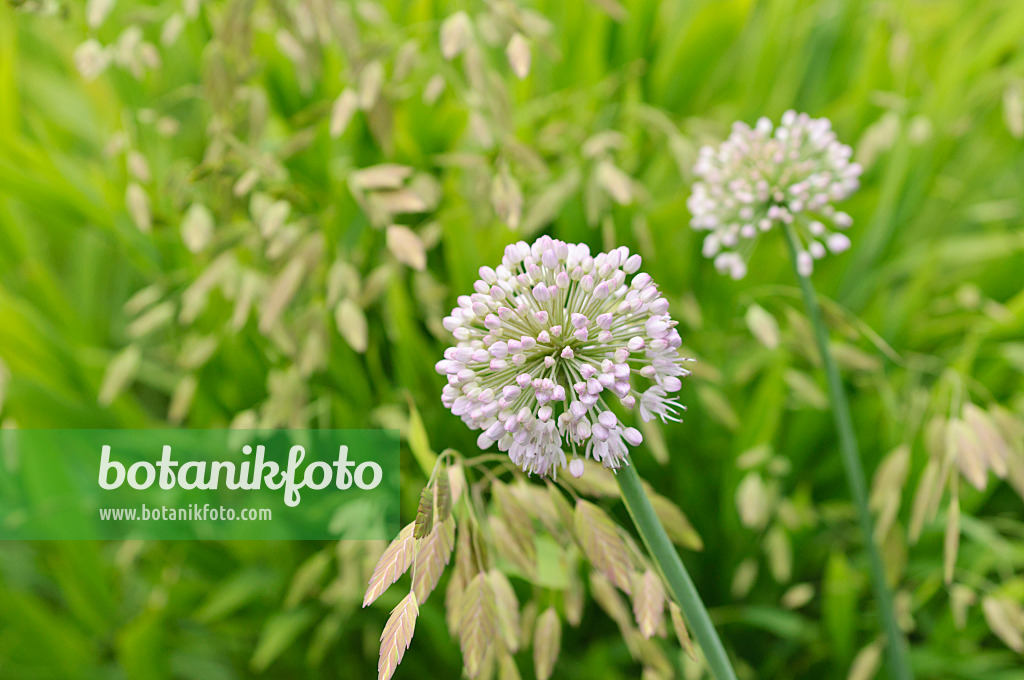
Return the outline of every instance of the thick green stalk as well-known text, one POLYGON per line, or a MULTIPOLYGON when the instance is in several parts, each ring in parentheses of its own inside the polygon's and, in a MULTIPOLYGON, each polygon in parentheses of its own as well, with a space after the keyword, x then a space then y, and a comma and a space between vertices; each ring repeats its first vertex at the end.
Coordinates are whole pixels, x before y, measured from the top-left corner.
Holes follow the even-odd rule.
POLYGON ((736 680, 736 675, 731 666, 723 646, 695 587, 646 494, 633 465, 627 465, 620 469, 616 476, 624 501, 648 551, 658 566, 676 601, 680 605, 692 633, 703 653, 715 680, 736 680))
POLYGON ((787 242, 795 273, 800 283, 808 316, 825 371, 835 424, 839 438, 840 452, 850 491, 854 501, 868 554, 875 597, 887 640, 886 657, 891 677, 895 680, 914 680, 905 639, 896 622, 892 595, 885 579, 885 572, 880 551, 874 536, 873 522, 868 505, 867 489, 848 403, 842 384, 838 368, 829 348, 828 333, 814 289, 809 278, 800 274, 797 267, 798 240, 792 225, 786 225, 787 242))

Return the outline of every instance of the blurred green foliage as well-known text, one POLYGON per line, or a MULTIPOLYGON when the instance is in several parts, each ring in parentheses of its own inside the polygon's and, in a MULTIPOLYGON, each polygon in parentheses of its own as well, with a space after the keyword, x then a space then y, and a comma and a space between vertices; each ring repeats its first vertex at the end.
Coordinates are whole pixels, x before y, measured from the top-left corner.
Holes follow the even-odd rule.
MULTIPOLYGON (((925 435, 926 423, 958 419, 970 403, 989 413, 1016 457, 1024 456, 1024 219, 1020 188, 1024 182, 1024 4, 1015 0, 900 2, 856 0, 511 2, 243 0, 169 2, 10 0, 0 7, 0 405, 6 427, 397 426, 421 455, 406 457, 404 506, 411 520, 432 446, 475 453, 475 436, 440 406, 434 364, 446 344, 440 318, 510 241, 546 233, 598 247, 625 244, 644 255, 644 267, 667 293, 696 367, 682 394, 689 416, 634 456, 642 474, 684 510, 703 539, 703 551, 683 554, 744 677, 845 679, 853 664, 870 673, 877 640, 866 577, 813 347, 781 239, 765 238, 743 283, 720 277, 703 257, 684 206, 697 147, 724 138, 730 123, 795 109, 829 117, 866 169, 863 189, 843 206, 854 218, 852 252, 822 261, 815 273, 851 398, 868 471, 904 445, 907 474, 877 478, 878 511, 896 499, 885 550, 919 678, 1024 679, 1013 631, 1024 629, 1024 539, 1019 478, 958 487, 961 536, 951 587, 942 580, 947 487, 915 543, 906 536, 921 478, 936 447, 925 435), (532 61, 525 79, 514 75, 505 48, 516 33, 526 38, 532 61), (472 30, 461 38, 449 17, 464 10, 472 30)), ((6 544, 0 552, 0 676, 14 678, 374 678, 380 628, 399 594, 361 611, 362 587, 383 546, 357 543, 86 543, 6 544)), ((557 675, 624 679, 640 673, 614 623, 590 600, 581 628, 564 627, 557 675)), ((458 677, 462 665, 437 596, 421 610, 415 641, 396 677, 458 677)), ((700 672, 666 644, 673 668, 693 679, 700 672)), ((530 597, 536 586, 517 578, 518 594, 530 597)))

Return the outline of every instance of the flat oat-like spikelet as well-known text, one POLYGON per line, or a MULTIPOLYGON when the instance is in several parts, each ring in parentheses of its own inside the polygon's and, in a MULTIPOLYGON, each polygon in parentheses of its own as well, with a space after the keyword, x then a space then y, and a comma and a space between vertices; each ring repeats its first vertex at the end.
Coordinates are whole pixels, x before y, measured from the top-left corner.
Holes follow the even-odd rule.
POLYGON ((467 584, 461 599, 460 634, 461 647, 466 674, 471 678, 476 678, 489 654, 495 632, 496 623, 494 596, 485 572, 478 572, 467 584))
POLYGON ((557 613, 554 608, 549 607, 538 617, 534 638, 534 656, 535 670, 538 680, 548 680, 552 675, 555 663, 560 652, 561 636, 561 623, 557 613))
POLYGON ((419 612, 416 596, 411 591, 394 609, 381 635, 381 644, 380 657, 378 665, 378 680, 390 680, 401 661, 410 644, 414 633, 416 620, 419 612))
POLYGON ((421 541, 415 560, 413 588, 419 602, 424 602, 436 586, 445 568, 450 561, 455 539, 455 524, 453 518, 449 520, 435 524, 430 533, 421 541))
POLYGON ((616 525, 598 506, 581 499, 576 502, 574 525, 577 536, 587 558, 623 592, 631 593, 631 566, 627 546, 618 533, 616 525))
POLYGON ((367 606, 373 602, 411 566, 414 556, 413 523, 403 528, 398 537, 391 542, 384 552, 377 564, 369 581, 368 587, 363 599, 363 607, 367 606))
POLYGON ((646 638, 654 636, 662 625, 664 615, 665 593, 660 577, 651 569, 647 569, 642 575, 638 574, 634 579, 633 611, 641 634, 646 638))

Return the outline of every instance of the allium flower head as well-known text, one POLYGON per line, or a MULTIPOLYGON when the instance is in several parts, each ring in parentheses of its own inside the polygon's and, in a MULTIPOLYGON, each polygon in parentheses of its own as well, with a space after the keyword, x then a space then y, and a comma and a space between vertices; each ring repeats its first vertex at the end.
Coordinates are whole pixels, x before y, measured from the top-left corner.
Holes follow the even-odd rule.
POLYGON ((761 118, 753 128, 737 121, 728 139, 717 147, 702 147, 694 170, 698 178, 688 202, 692 228, 710 231, 703 243, 704 256, 714 259, 716 269, 737 279, 745 275, 749 256, 759 234, 781 224, 792 224, 802 244, 798 253, 798 268, 802 275, 809 276, 813 269, 813 262, 829 252, 838 253, 847 249, 851 243, 846 235, 828 228, 846 229, 852 222, 850 215, 835 210, 833 203, 845 199, 858 188, 861 165, 850 162, 852 150, 838 141, 828 118, 812 119, 806 114, 787 110, 777 128, 766 118, 761 118))
POLYGON ((643 442, 639 431, 622 423, 609 406, 614 399, 627 409, 638 409, 643 419, 678 420, 683 409, 674 395, 682 387, 680 378, 689 374, 678 351, 682 341, 668 312, 668 303, 647 273, 637 273, 642 259, 624 247, 593 256, 585 244, 569 244, 543 236, 532 245, 520 241, 507 247, 500 267, 482 267, 472 295, 463 295, 444 324, 458 343, 447 349, 435 368, 449 380, 442 393, 442 403, 474 430, 482 430, 477 442, 484 450, 496 442, 512 461, 530 473, 555 475, 571 455, 570 472, 579 477, 584 467, 579 456, 590 457, 613 469, 625 463, 629 448, 643 442))

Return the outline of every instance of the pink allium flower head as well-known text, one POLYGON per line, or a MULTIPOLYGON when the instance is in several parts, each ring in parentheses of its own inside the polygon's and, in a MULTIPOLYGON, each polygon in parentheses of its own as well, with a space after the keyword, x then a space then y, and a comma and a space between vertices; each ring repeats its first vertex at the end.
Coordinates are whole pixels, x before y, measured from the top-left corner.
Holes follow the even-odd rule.
POLYGON ((741 122, 735 123, 729 137, 717 147, 702 147, 694 170, 698 178, 688 202, 693 229, 709 231, 703 243, 703 255, 714 259, 716 269, 737 279, 745 276, 750 254, 759 235, 781 224, 792 224, 801 242, 797 263, 801 275, 810 276, 814 261, 829 252, 838 253, 850 248, 847 236, 829 228, 846 229, 852 222, 849 215, 834 208, 833 203, 848 198, 859 186, 860 164, 850 162, 852 150, 838 141, 828 118, 812 119, 806 114, 787 110, 778 126, 762 117, 753 128, 741 122))
MULTIPOLYGON (((642 259, 624 247, 592 256, 586 244, 568 244, 543 235, 532 246, 522 241, 507 247, 500 267, 482 267, 472 295, 463 295, 443 324, 456 340, 435 368, 449 380, 442 393, 443 404, 479 434, 478 443, 483 450, 494 444, 527 472, 553 476, 567 465, 567 457, 588 456, 613 469, 622 466, 628 455, 628 447, 642 443, 640 431, 620 421, 609 405, 616 401, 627 410, 638 409, 643 419, 678 420, 684 407, 676 401, 682 378, 688 375, 679 352, 681 341, 666 301, 648 274, 638 272, 642 259)), ((570 469, 582 475, 581 463, 570 469)))

